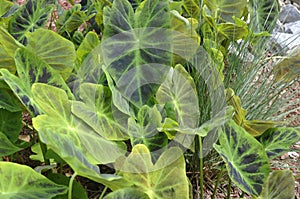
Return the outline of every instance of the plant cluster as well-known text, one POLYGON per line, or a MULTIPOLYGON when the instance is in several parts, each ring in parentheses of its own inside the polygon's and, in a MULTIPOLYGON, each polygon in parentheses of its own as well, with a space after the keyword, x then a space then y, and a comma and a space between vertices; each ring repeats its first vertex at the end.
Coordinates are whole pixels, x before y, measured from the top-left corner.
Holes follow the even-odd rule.
MULTIPOLYGON (((291 144, 299 140, 300 134, 296 128, 288 127, 288 121, 282 120, 291 111, 286 110, 290 98, 284 95, 284 90, 292 85, 299 73, 299 54, 297 48, 290 57, 275 56, 267 57, 268 40, 276 22, 278 11, 277 1, 241 0, 180 0, 176 1, 162 0, 86 0, 68 10, 62 10, 57 1, 29 0, 21 7, 7 0, 0 0, 0 155, 13 157, 20 150, 30 148, 36 155, 29 157, 42 163, 33 170, 30 166, 0 160, 0 198, 88 198, 83 189, 75 180, 75 176, 81 176, 102 184, 112 191, 108 194, 103 193, 100 198, 110 199, 119 198, 181 199, 193 197, 192 186, 186 174, 186 164, 193 164, 193 172, 199 172, 200 198, 204 198, 204 169, 208 155, 216 152, 219 156, 220 178, 224 170, 228 170, 229 198, 231 181, 252 198, 294 198, 294 178, 291 172, 286 170, 271 171, 270 161, 288 151, 291 144), (32 118, 32 128, 36 133, 29 142, 19 139, 22 123, 22 115, 27 111, 32 118), (70 179, 56 171, 59 166, 67 165, 75 172, 70 179), (114 174, 101 171, 103 164, 114 169, 114 174), (50 30, 55 23, 55 31, 50 30), (253 60, 247 55, 255 55, 253 60)), ((214 190, 213 199, 221 182, 218 177, 214 190)))

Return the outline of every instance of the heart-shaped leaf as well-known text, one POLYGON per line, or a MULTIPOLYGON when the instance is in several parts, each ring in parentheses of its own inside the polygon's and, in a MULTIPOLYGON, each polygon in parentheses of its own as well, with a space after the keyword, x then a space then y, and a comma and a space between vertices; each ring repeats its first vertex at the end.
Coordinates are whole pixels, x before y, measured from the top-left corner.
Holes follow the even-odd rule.
POLYGON ((173 10, 171 12, 171 21, 172 29, 175 31, 172 31, 173 37, 173 42, 172 40, 175 61, 173 62, 177 63, 181 63, 179 62, 182 58, 184 63, 187 59, 188 60, 194 56, 197 51, 198 47, 199 47, 201 38, 200 37, 196 30, 197 27, 198 29, 198 22, 196 19, 192 18, 186 18, 180 15, 177 11, 173 10))
POLYGON ((44 26, 47 21, 50 14, 53 8, 51 5, 46 5, 45 1, 43 0, 28 0, 12 17, 9 24, 9 29, 8 29, 11 34, 15 38, 19 41, 24 44, 26 44, 26 35, 28 32, 32 32, 39 28, 44 26))
POLYGON ((266 154, 262 145, 252 136, 247 133, 243 128, 238 126, 232 119, 224 128, 219 138, 220 145, 214 145, 214 147, 221 156, 225 162, 228 170, 229 175, 233 182, 235 182, 238 187, 249 194, 257 196, 261 193, 263 185, 267 178, 269 174, 270 170, 269 160, 266 154))
MULTIPOLYGON (((171 68, 167 77, 165 81, 161 85, 158 90, 156 94, 156 99, 160 104, 164 104, 169 103, 174 111, 176 120, 179 124, 179 128, 184 129, 188 128, 193 129, 198 128, 199 116, 198 99, 195 85, 192 78, 186 71, 182 65, 176 65, 175 69, 171 68)), ((177 134, 174 139, 185 146, 185 147, 189 147, 193 139, 193 136, 184 134, 177 134)), ((168 116, 171 118, 173 116, 168 116)))
POLYGON ((295 197, 295 180, 291 171, 287 170, 274 170, 269 176, 264 186, 263 191, 259 197, 257 198, 260 199, 294 199, 295 197))
POLYGON ((129 180, 133 183, 134 187, 141 191, 145 193, 151 198, 163 199, 168 198, 180 199, 189 198, 189 187, 187 178, 185 172, 185 163, 184 159, 182 155, 182 151, 178 148, 171 148, 166 151, 162 154, 154 165, 151 160, 151 156, 150 152, 145 145, 140 144, 133 147, 132 152, 123 162, 121 161, 116 163, 116 169, 121 171, 118 173, 124 178, 129 180))
POLYGON ((22 103, 32 115, 38 115, 39 113, 39 109, 37 106, 37 105, 32 98, 32 95, 30 89, 30 83, 28 82, 26 82, 14 75, 9 72, 8 70, 4 69, 0 69, 0 72, 2 76, 5 81, 9 86, 14 93, 22 103))
POLYGON ((83 102, 75 101, 72 104, 72 112, 78 117, 84 121, 96 131, 100 135, 107 139, 112 140, 123 140, 128 138, 127 134, 123 133, 124 130, 122 126, 114 119, 115 111, 119 111, 115 108, 113 108, 111 92, 110 92, 109 88, 99 84, 83 83, 80 87, 80 96, 83 102))
POLYGON ((3 76, 3 78, 10 87, 15 94, 28 110, 34 115, 39 115, 40 111, 37 105, 32 97, 31 88, 32 84, 36 82, 48 83, 50 85, 54 85, 60 87, 66 91, 67 91, 71 98, 72 94, 70 90, 61 76, 53 69, 49 65, 39 58, 33 53, 24 48, 19 48, 15 54, 15 61, 17 69, 18 75, 19 77, 9 73, 6 69, 1 69, 0 71, 3 76))
POLYGON ((248 32, 249 30, 247 24, 247 23, 240 19, 235 17, 233 17, 234 21, 234 23, 228 23, 230 22, 225 23, 221 23, 216 25, 216 28, 218 32, 218 36, 221 42, 224 38, 231 40, 229 41, 235 41, 237 40, 246 38, 248 36, 248 32))
POLYGON ((299 131, 294 128, 272 128, 270 129, 269 129, 263 134, 259 137, 259 141, 261 142, 264 147, 269 158, 270 159, 276 158, 284 153, 289 152, 290 148, 291 145, 296 142, 300 139, 300 135, 299 131))
POLYGON ((60 185, 58 185, 49 180, 45 177, 32 169, 30 167, 9 162, 0 162, 0 198, 25 198, 40 199, 38 198, 50 199, 57 195, 63 194, 67 192, 67 187, 60 185))
POLYGON ((108 71, 112 78, 116 83, 116 87, 121 91, 124 96, 138 107, 140 107, 147 102, 151 101, 157 89, 157 85, 163 81, 171 63, 171 42, 172 38, 170 32, 166 29, 170 27, 169 4, 167 0, 146 0, 143 4, 140 11, 135 14, 130 3, 126 0, 119 0, 113 2, 112 8, 105 7, 104 12, 104 20, 105 28, 103 36, 102 45, 103 60, 108 71))
POLYGON ((100 41, 97 34, 94 32, 88 32, 84 39, 78 48, 76 52, 77 56, 77 58, 80 65, 82 62, 93 49, 100 44, 100 41))
POLYGON ((78 119, 71 114, 71 103, 68 99, 66 92, 64 90, 44 84, 39 83, 35 83, 32 88, 33 96, 45 114, 32 119, 34 128, 38 130, 40 140, 46 144, 51 149, 60 156, 63 160, 67 162, 77 174, 91 179, 95 181, 103 184, 109 187, 113 190, 122 187, 124 183, 130 186, 130 182, 125 182, 117 176, 108 174, 100 174, 100 171, 96 163, 105 163, 114 162, 116 158, 124 154, 124 151, 120 149, 118 145, 112 142, 106 140, 87 126, 86 126, 84 122, 78 119))
POLYGON ((155 106, 151 108, 149 106, 145 105, 138 111, 138 116, 136 120, 135 119, 131 117, 128 121, 128 131, 130 135, 132 145, 142 144, 146 145, 149 150, 150 150, 152 157, 156 160, 159 155, 160 155, 161 151, 168 143, 168 138, 166 134, 162 132, 159 132, 158 129, 162 125, 161 123, 162 119, 161 115, 156 106, 155 106))
POLYGON ((233 22, 232 16, 239 18, 242 16, 247 5, 247 1, 245 0, 204 0, 205 5, 212 11, 212 16, 216 17, 216 19, 219 19, 224 20, 227 22, 233 22))
MULTIPOLYGON (((88 158, 93 163, 104 164, 113 162, 120 156, 124 154, 124 152, 116 143, 107 140, 98 134, 92 129, 86 125, 83 121, 78 119, 71 114, 71 103, 68 99, 67 94, 61 89, 44 84, 37 83, 33 85, 32 90, 33 96, 45 114, 34 119, 34 127, 39 131, 39 135, 42 139, 43 142, 49 145, 57 145, 57 141, 52 137, 55 133, 59 141, 59 137, 69 138, 70 142, 69 144, 73 144, 79 148, 88 158), (100 151, 107 151, 104 153, 98 152, 100 151)), ((58 155, 63 153, 53 149, 58 155)), ((68 148, 62 147, 66 150, 68 148)))
POLYGON ((66 79, 68 78, 73 69, 75 65, 76 55, 74 44, 53 31, 45 29, 39 29, 34 32, 26 35, 28 39, 28 43, 26 47, 37 55, 41 59, 43 60, 54 69, 58 72, 66 79))

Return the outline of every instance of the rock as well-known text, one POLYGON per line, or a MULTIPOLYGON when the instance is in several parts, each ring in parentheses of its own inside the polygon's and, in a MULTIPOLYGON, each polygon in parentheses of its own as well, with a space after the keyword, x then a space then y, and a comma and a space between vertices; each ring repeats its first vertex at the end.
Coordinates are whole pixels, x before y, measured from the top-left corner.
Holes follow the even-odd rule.
POLYGON ((286 24, 284 23, 289 23, 293 22, 300 21, 300 13, 296 7, 290 4, 289 4, 285 6, 284 6, 279 14, 278 19, 279 19, 281 23, 286 24))
POLYGON ((281 49, 287 49, 285 48, 292 49, 297 46, 300 45, 300 34, 296 34, 282 33, 278 32, 274 34, 273 33, 273 37, 280 46, 281 49))
MULTIPOLYGON (((296 21, 298 22, 293 22, 285 24, 284 27, 286 33, 295 34, 296 34, 300 33, 300 21, 296 21)), ((279 32, 281 31, 276 31, 279 32)))
POLYGON ((273 33, 280 32, 285 32, 285 28, 283 24, 278 20, 277 19, 276 24, 273 30, 273 33))

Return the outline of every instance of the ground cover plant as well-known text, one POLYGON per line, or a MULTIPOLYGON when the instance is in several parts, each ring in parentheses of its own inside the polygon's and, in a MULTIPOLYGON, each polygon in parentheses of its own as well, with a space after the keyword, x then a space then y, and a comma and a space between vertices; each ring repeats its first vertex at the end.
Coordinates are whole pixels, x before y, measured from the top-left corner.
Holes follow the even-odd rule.
POLYGON ((265 198, 294 198, 295 178, 290 170, 272 170, 270 164, 273 159, 289 151, 289 146, 299 140, 300 134, 297 128, 289 126, 290 121, 283 118, 291 112, 289 100, 295 93, 285 96, 284 91, 299 77, 299 48, 294 50, 290 56, 282 56, 282 52, 276 51, 272 57, 268 57, 270 35, 275 25, 278 13, 277 1, 239 0, 206 1, 190 0, 173 1, 161 0, 130 1, 126 0, 92 0, 74 4, 68 10, 62 9, 58 1, 28 0, 21 7, 7 0, 0 0, 0 145, 0 198, 88 198, 86 191, 77 180, 79 176, 104 186, 97 198, 113 199, 118 198, 205 198, 206 189, 205 174, 210 169, 215 172, 216 179, 213 185, 211 198, 215 198, 225 178, 228 199, 232 186, 237 186, 241 191, 240 197, 265 198), (33 165, 18 162, 18 151, 30 149, 30 160, 35 161, 33 165), (21 138, 22 123, 32 130, 27 140, 21 138), (27 112, 30 116, 32 125, 21 120, 27 112), (64 171, 65 166, 73 171, 68 178, 64 171), (252 53, 256 58, 248 60, 246 56, 252 53))

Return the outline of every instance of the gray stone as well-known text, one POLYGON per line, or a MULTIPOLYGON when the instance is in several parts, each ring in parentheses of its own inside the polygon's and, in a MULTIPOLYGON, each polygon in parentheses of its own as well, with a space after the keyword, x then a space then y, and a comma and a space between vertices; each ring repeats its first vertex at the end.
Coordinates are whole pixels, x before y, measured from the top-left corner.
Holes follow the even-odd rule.
POLYGON ((289 23, 293 22, 300 21, 300 13, 296 7, 290 4, 289 4, 285 6, 284 6, 279 14, 278 19, 279 19, 281 23, 286 24, 284 23, 289 23))
POLYGON ((300 33, 298 34, 294 34, 282 33, 278 32, 274 34, 273 33, 273 38, 277 43, 280 47, 280 48, 284 49, 289 48, 287 49, 292 49, 297 46, 300 45, 300 33))
POLYGON ((278 20, 277 19, 276 24, 273 30, 273 33, 280 32, 285 32, 285 28, 283 24, 278 20))
MULTIPOLYGON (((295 34, 300 33, 300 21, 295 22, 289 23, 288 23, 284 25, 285 32, 288 33, 295 34)), ((277 32, 279 32, 278 30, 277 32)))

